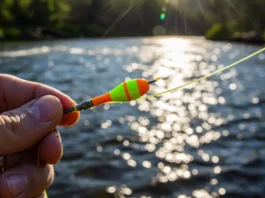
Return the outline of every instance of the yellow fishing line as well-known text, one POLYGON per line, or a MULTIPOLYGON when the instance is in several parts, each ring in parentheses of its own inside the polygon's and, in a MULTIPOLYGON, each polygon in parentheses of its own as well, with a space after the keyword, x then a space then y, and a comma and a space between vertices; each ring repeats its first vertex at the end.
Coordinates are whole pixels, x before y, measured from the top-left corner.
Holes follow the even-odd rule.
POLYGON ((184 88, 188 86, 211 77, 220 73, 241 63, 246 61, 251 58, 259 54, 264 51, 265 51, 265 47, 235 62, 223 68, 217 70, 209 74, 202 77, 188 82, 182 85, 157 93, 151 95, 143 96, 149 89, 149 85, 155 82, 160 79, 158 78, 152 81, 148 81, 144 79, 135 79, 122 83, 110 91, 109 93, 101 95, 86 101, 73 107, 68 108, 64 110, 64 115, 72 112, 79 111, 103 104, 113 104, 122 103, 126 102, 131 101, 131 97, 136 101, 150 98, 155 97, 184 88), (135 88, 135 83, 137 84, 135 88))
POLYGON ((165 91, 157 93, 150 95, 145 96, 138 99, 136 100, 141 100, 153 97, 156 97, 164 94, 170 92, 176 91, 180 89, 185 88, 185 87, 193 84, 216 75, 221 72, 237 65, 248 60, 249 59, 265 51, 265 47, 253 53, 248 56, 241 59, 225 67, 215 71, 207 75, 197 79, 193 80, 182 85, 165 91))
MULTIPOLYGON (((223 68, 217 70, 209 74, 202 77, 188 82, 182 85, 157 93, 150 95, 144 96, 134 100, 136 100, 136 101, 160 96, 166 93, 176 91, 198 82, 206 79, 218 74, 219 73, 235 66, 250 59, 259 54, 265 51, 265 47, 261 49, 239 60, 223 68)), ((104 104, 112 104, 125 103, 123 102, 111 101, 112 102, 107 102, 104 104)), ((156 78, 156 80, 159 80, 159 78, 156 78)))
POLYGON ((48 198, 47 192, 45 191, 44 190, 44 195, 45 197, 43 198, 48 198))

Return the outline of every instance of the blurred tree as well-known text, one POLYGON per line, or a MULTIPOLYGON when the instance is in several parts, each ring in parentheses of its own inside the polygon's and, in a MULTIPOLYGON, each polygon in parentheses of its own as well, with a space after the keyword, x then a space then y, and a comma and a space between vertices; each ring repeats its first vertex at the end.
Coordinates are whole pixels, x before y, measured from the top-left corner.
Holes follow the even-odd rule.
POLYGON ((77 0, 0 0, 0 37, 25 39, 26 33, 37 29, 59 31, 67 33, 69 37, 86 36, 91 36, 95 37, 104 35, 111 36, 153 35, 154 28, 158 26, 164 26, 166 34, 202 35, 208 32, 207 36, 225 37, 233 35, 236 32, 255 30, 260 32, 264 32, 265 26, 263 22, 265 19, 265 0, 167 0, 77 0), (160 18, 163 13, 163 19, 160 18))
POLYGON ((13 4, 13 0, 2 0, 0 4, 0 23, 3 24, 12 23, 12 22, 14 19, 14 17, 11 11, 12 6, 13 4))

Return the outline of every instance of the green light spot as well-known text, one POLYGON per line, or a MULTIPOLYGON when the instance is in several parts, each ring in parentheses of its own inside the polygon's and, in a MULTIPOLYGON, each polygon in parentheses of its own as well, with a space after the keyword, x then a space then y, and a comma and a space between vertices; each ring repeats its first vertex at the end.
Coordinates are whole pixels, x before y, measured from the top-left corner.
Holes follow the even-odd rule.
POLYGON ((161 13, 160 17, 160 21, 161 19, 162 21, 165 20, 166 16, 166 14, 165 13, 161 13))

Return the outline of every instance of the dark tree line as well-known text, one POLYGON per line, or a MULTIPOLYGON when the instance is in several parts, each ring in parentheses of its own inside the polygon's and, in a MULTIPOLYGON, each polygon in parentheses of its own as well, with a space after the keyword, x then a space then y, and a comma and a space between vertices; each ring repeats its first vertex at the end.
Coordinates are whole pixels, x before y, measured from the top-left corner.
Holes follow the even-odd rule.
POLYGON ((237 32, 258 31, 261 35, 265 30, 265 0, 163 0, 0 0, 0 38, 5 39, 30 39, 34 38, 39 39, 57 37, 91 37, 114 36, 150 36, 155 34, 180 35, 205 35, 210 38, 226 38, 233 35, 237 32), (159 31, 155 31, 156 26, 160 27, 159 31))

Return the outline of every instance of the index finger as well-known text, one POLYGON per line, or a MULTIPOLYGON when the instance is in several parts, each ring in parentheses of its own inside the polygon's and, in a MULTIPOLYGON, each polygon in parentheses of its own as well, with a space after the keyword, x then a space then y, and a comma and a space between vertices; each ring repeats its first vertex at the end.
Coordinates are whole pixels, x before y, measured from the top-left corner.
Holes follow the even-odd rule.
MULTIPOLYGON (((42 84, 25 80, 9 75, 4 74, 0 74, 0 113, 4 111, 11 110, 17 108, 30 101, 43 96, 48 95, 53 95, 59 99, 64 109, 76 105, 75 101, 68 96, 52 87, 42 84)), ((74 112, 63 117, 60 123, 60 126, 71 126, 75 124, 78 120, 80 116, 80 112, 74 112)))

